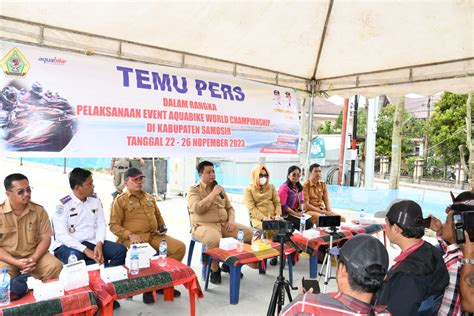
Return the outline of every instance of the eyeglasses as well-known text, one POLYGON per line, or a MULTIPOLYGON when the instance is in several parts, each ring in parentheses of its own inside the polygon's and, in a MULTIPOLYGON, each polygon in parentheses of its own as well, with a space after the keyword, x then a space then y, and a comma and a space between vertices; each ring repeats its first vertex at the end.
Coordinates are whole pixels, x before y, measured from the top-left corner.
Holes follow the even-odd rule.
POLYGON ((24 189, 15 190, 17 191, 11 190, 7 190, 7 191, 15 193, 19 196, 21 196, 25 194, 25 192, 29 194, 32 192, 33 187, 28 187, 24 189))
POLYGON ((260 179, 261 178, 266 177, 268 177, 268 174, 259 174, 260 179))
POLYGON ((298 177, 299 178, 300 177, 300 173, 290 173, 290 176, 294 177, 298 177))

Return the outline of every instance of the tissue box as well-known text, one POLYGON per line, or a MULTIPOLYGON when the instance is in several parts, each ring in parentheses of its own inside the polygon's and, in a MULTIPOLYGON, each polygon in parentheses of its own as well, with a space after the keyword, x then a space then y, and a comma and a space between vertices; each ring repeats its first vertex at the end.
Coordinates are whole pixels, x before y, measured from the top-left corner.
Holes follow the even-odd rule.
POLYGON ((361 217, 363 218, 359 218, 359 224, 362 225, 369 225, 377 223, 377 220, 375 218, 371 217, 361 217))
POLYGON ((86 265, 84 260, 79 260, 79 261, 72 263, 64 265, 60 273, 59 278, 63 285, 64 289, 67 291, 90 285, 89 284, 89 275, 87 270, 86 265))
POLYGON ((258 241, 254 241, 251 246, 252 251, 257 251, 255 252, 271 249, 271 246, 267 240, 256 240, 258 241))
MULTIPOLYGON (((139 269, 151 267, 150 266, 150 258, 154 256, 156 252, 156 250, 148 243, 142 243, 138 244, 133 244, 137 246, 139 254, 139 269)), ((126 268, 130 268, 130 264, 131 248, 134 245, 131 245, 127 252, 125 263, 126 268)))
POLYGON ((46 300, 62 296, 64 296, 64 290, 63 283, 60 281, 53 281, 51 282, 43 283, 35 285, 33 289, 33 295, 37 301, 46 300))
POLYGON ((302 235, 306 238, 308 239, 312 239, 320 237, 320 232, 318 230, 314 229, 308 229, 310 230, 305 230, 302 235))
POLYGON ((231 237, 227 237, 229 238, 221 238, 219 244, 219 248, 223 249, 224 250, 233 250, 237 248, 237 244, 238 242, 235 238, 231 237))
POLYGON ((101 269, 100 272, 100 276, 102 280, 106 283, 108 283, 113 282, 129 278, 128 277, 127 274, 127 269, 122 266, 117 266, 113 267, 110 267, 101 269))

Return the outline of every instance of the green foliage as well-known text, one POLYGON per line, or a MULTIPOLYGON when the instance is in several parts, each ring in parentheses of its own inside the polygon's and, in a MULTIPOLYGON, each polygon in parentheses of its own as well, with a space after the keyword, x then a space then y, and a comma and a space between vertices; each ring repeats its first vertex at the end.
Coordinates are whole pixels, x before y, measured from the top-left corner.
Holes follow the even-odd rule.
POLYGON ((444 165, 452 165, 459 161, 459 145, 466 145, 466 137, 465 133, 466 127, 466 107, 467 95, 460 95, 446 92, 435 105, 435 111, 430 121, 429 127, 430 151, 429 155, 439 155, 444 165))
POLYGON ((332 125, 331 121, 325 121, 318 129, 318 134, 332 134, 336 133, 332 125))
MULTIPOLYGON (((390 156, 391 154, 392 137, 393 125, 393 121, 396 105, 390 104, 382 109, 379 114, 377 121, 376 152, 379 156, 390 156)), ((405 112, 403 116, 404 118, 402 130, 402 157, 408 157, 414 155, 414 144, 412 140, 414 138, 422 138, 426 129, 424 120, 413 118, 410 114, 405 112)))
POLYGON ((335 124, 331 123, 331 121, 325 121, 318 129, 318 134, 336 134, 341 133, 342 129, 342 120, 343 112, 342 110, 339 114, 335 124))

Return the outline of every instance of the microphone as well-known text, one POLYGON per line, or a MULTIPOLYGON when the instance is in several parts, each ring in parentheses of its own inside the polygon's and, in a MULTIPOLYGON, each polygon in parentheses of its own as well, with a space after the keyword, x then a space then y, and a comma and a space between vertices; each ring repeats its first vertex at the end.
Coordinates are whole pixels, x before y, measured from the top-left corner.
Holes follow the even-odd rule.
MULTIPOLYGON (((222 199, 226 198, 224 196, 224 194, 222 190, 219 194, 219 195, 221 198, 222 199)), ((218 182, 214 180, 214 186, 218 185, 218 182)))

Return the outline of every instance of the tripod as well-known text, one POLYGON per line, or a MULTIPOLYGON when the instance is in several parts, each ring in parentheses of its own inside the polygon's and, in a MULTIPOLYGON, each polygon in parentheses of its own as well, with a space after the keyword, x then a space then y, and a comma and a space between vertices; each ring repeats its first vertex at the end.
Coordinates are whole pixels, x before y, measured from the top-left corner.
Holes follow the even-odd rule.
POLYGON ((326 293, 326 289, 328 284, 331 279, 335 279, 335 277, 331 276, 331 264, 332 260, 331 259, 333 256, 337 263, 338 250, 334 251, 332 250, 333 246, 333 237, 338 235, 337 232, 337 228, 335 227, 330 227, 330 241, 329 246, 326 252, 321 269, 319 273, 319 281, 320 281, 323 274, 324 274, 324 282, 323 293, 326 293))
POLYGON ((285 279, 283 275, 284 263, 284 243, 287 241, 291 242, 296 249, 299 253, 302 251, 290 238, 291 234, 282 234, 278 233, 276 237, 276 241, 280 242, 280 259, 279 274, 273 288, 273 291, 270 303, 267 312, 267 316, 274 316, 275 314, 276 308, 278 304, 277 312, 280 313, 284 305, 285 293, 285 289, 288 296, 290 302, 292 301, 292 297, 290 292, 290 288, 296 291, 297 287, 292 287, 289 282, 285 279))

